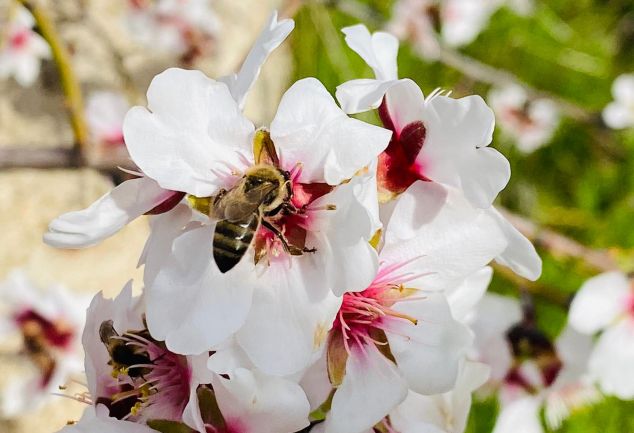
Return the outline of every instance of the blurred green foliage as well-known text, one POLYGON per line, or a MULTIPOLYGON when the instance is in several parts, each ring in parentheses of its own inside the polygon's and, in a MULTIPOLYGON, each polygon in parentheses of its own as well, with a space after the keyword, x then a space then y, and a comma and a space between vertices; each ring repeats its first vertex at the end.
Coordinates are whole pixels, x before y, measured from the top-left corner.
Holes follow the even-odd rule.
MULTIPOLYGON (((612 100, 611 87, 613 80, 622 73, 634 72, 634 2, 627 0, 538 0, 532 16, 520 17, 504 7, 498 10, 474 43, 462 49, 463 53, 484 63, 512 73, 522 81, 576 105, 590 113, 587 120, 580 121, 564 117, 550 144, 526 156, 497 131, 492 144, 510 159, 513 174, 510 183, 499 199, 499 203, 531 219, 542 226, 551 228, 592 248, 607 249, 619 259, 624 271, 634 271, 634 130, 611 131, 602 124, 600 114, 603 107, 612 100)), ((339 28, 362 21, 372 30, 380 29, 389 19, 394 2, 378 0, 343 1, 307 2, 296 15, 296 30, 292 39, 296 79, 311 76, 318 77, 333 94, 337 85, 349 79, 371 77, 372 73, 359 56, 347 48, 339 28)), ((539 251, 544 260, 544 271, 539 285, 545 293, 535 296, 539 326, 554 339, 566 322, 566 304, 583 281, 598 272, 574 259, 555 258, 546 251, 539 251)), ((399 54, 399 76, 413 78, 427 94, 437 87, 452 89, 455 97, 471 94, 486 96, 490 87, 440 63, 423 59, 403 42, 399 54)), ((623 402, 609 398, 600 404, 577 413, 565 423, 560 432, 594 432, 617 433, 634 432, 634 402, 623 402)), ((475 403, 467 432, 482 433, 491 432, 497 408, 494 400, 475 403)), ((491 287, 492 291, 517 296, 518 286, 496 275, 491 287)), ((372 112, 358 116, 376 124, 378 119, 372 112)))

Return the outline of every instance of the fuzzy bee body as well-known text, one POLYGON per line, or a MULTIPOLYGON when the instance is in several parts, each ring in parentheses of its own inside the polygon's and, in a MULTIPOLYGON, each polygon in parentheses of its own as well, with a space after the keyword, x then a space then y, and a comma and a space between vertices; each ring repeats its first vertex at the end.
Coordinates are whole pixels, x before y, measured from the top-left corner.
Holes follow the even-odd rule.
POLYGON ((128 375, 131 377, 141 377, 145 373, 147 369, 142 367, 133 367, 137 365, 147 365, 152 363, 149 356, 145 353, 139 353, 133 346, 127 345, 125 341, 121 339, 119 335, 114 328, 112 320, 106 320, 100 326, 99 331, 100 339, 107 349, 111 359, 109 363, 116 369, 128 369, 128 375))
POLYGON ((220 271, 224 273, 236 266, 248 250, 264 217, 270 217, 276 215, 285 203, 289 202, 291 195, 290 184, 287 173, 271 165, 265 164, 258 164, 248 169, 239 182, 229 190, 223 190, 213 198, 210 213, 218 219, 213 238, 213 257, 220 271))

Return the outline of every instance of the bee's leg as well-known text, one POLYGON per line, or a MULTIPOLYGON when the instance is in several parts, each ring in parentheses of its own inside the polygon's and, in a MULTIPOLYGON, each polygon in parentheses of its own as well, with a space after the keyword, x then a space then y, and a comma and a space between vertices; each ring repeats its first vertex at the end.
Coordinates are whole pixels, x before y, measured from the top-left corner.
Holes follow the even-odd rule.
POLYGON ((279 229, 269 222, 262 218, 262 225, 276 235, 281 242, 286 252, 292 255, 301 255, 303 252, 303 250, 295 246, 289 244, 287 240, 283 234, 279 229))

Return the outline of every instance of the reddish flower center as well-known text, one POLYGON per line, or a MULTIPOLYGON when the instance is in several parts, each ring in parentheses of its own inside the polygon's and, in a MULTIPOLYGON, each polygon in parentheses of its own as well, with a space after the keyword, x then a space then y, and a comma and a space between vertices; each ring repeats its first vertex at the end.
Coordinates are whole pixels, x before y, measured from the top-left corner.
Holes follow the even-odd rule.
POLYGON ((36 333, 42 337, 46 342, 50 346, 61 349, 67 349, 70 345, 74 336, 72 328, 63 320, 51 321, 32 309, 27 309, 15 316, 14 319, 22 331, 22 332, 31 334, 36 333))
POLYGON ((30 33, 31 33, 30 29, 24 28, 20 29, 12 34, 9 40, 9 46, 14 50, 20 50, 26 46, 30 38, 30 33))
POLYGON ((377 111, 385 128, 393 132, 391 140, 385 151, 379 155, 379 162, 377 175, 379 186, 388 191, 395 193, 400 193, 404 191, 413 183, 418 180, 430 181, 423 173, 423 169, 417 159, 425 140, 426 134, 426 128, 421 121, 412 122, 401 128, 396 126, 391 116, 385 98, 377 111))

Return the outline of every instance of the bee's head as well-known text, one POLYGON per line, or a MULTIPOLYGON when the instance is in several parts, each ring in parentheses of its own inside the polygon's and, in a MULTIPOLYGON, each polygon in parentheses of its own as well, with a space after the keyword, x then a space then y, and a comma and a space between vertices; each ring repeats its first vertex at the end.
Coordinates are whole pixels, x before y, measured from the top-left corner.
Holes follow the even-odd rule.
POLYGON ((271 165, 260 164, 249 168, 245 173, 244 178, 244 193, 251 199, 267 204, 274 201, 278 201, 284 194, 286 179, 283 172, 271 165))

